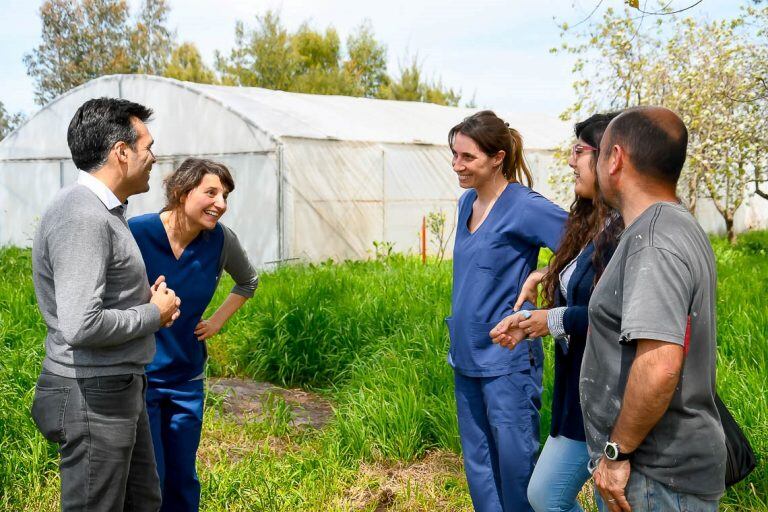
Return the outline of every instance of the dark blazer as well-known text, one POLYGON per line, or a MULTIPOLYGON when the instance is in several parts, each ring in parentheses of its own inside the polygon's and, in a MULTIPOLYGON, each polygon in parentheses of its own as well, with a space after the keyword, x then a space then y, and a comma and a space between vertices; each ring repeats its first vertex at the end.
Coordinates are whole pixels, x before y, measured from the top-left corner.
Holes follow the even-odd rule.
MULTIPOLYGON (((577 259, 576 267, 569 281, 567 289, 568 297, 567 303, 558 289, 556 294, 554 307, 567 306, 563 321, 565 331, 571 337, 566 354, 559 343, 555 343, 555 364, 551 426, 550 435, 554 437, 561 435, 574 440, 585 441, 584 425, 579 396, 579 377, 588 328, 588 306, 592 291, 595 274, 592 258, 595 248, 591 241, 577 259)), ((615 249, 615 245, 606 250, 603 260, 606 264, 615 249)))

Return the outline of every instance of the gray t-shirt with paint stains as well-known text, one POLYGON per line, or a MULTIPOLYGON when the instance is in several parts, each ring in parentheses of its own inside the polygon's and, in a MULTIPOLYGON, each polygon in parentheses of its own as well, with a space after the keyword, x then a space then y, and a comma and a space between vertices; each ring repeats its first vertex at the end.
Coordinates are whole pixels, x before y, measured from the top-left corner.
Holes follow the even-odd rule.
POLYGON ((632 468, 678 492, 697 495, 706 499, 716 499, 723 493, 726 455, 723 432, 714 400, 716 365, 716 273, 714 256, 707 236, 690 213, 681 204, 657 203, 648 208, 622 234, 617 249, 595 289, 589 304, 589 332, 581 369, 580 394, 590 457, 595 461, 601 457, 620 409, 629 371, 634 359, 637 339, 650 339, 683 345, 687 351, 679 383, 668 409, 635 452, 631 460, 632 468), (690 317, 690 332, 686 337, 690 317))

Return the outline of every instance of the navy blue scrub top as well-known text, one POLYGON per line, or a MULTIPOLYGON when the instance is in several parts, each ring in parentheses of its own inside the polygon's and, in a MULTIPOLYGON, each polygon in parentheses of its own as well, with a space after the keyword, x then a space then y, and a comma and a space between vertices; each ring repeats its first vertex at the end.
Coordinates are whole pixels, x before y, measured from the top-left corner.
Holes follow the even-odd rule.
MULTIPOLYGON (((457 372, 469 377, 490 377, 504 375, 530 367, 529 343, 522 343, 512 350, 493 344, 488 333, 500 320, 511 313, 519 291, 527 277, 537 266, 540 247, 557 250, 568 213, 536 192, 518 183, 509 183, 497 200, 483 222, 474 233, 469 233, 468 224, 477 195, 473 188, 465 192, 459 200, 458 222, 453 257, 452 316, 447 319, 451 342, 448 361, 457 372)), ((533 309, 534 305, 526 304, 523 309, 533 309)))
POLYGON ((146 368, 147 380, 154 384, 177 384, 186 382, 199 376, 204 372, 207 355, 206 344, 198 340, 194 333, 196 327, 215 292, 219 278, 218 265, 224 242, 223 228, 218 223, 213 230, 201 232, 184 250, 179 259, 175 257, 159 214, 153 213, 135 217, 129 220, 129 226, 142 254, 150 284, 154 283, 158 276, 165 275, 167 285, 182 299, 181 314, 170 328, 162 328, 156 332, 156 353, 154 359, 146 368))

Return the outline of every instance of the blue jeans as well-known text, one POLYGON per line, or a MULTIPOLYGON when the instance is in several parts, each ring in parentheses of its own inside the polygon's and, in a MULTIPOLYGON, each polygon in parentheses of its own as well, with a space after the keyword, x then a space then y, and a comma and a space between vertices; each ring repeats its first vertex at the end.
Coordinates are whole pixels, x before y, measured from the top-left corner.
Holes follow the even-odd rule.
MULTIPOLYGON (((719 505, 719 500, 704 500, 695 495, 676 492, 659 482, 648 477, 633 469, 630 474, 629 482, 625 490, 625 494, 633 512, 717 512, 719 505)), ((609 511, 596 490, 595 497, 600 512, 609 511)))
POLYGON ((522 512, 530 510, 526 491, 538 450, 540 396, 541 392, 541 364, 526 370, 496 377, 468 377, 455 372, 455 393, 457 404, 458 419, 465 471, 475 512, 522 512))
POLYGON ((167 385, 150 383, 146 397, 149 421, 162 494, 162 512, 179 512, 184 511, 195 512, 199 509, 200 493, 200 485, 195 465, 202 427, 204 398, 204 380, 193 380, 181 384, 167 385))
POLYGON ((576 499, 585 482, 591 477, 588 468, 589 457, 586 442, 578 441, 561 436, 553 437, 549 436, 539 457, 528 487, 528 498, 531 505, 536 512, 583 512, 576 499))

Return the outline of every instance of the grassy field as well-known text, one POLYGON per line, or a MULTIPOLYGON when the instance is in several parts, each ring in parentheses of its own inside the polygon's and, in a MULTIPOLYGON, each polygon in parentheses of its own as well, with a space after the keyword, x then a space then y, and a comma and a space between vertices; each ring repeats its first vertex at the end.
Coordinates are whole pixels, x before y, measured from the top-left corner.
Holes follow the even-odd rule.
MULTIPOLYGON (((262 276, 259 292, 209 345, 211 375, 244 376, 314 391, 334 404, 334 417, 321 431, 294 425, 290 410, 280 397, 266 401, 267 415, 238 417, 225 412, 220 397, 209 395, 199 465, 203 490, 203 510, 327 511, 338 510, 466 511, 472 510, 461 468, 450 370, 445 361, 448 341, 443 321, 450 308, 450 262, 423 266, 414 258, 395 256, 378 261, 286 267, 262 276)), ((718 310, 719 392, 748 435, 760 459, 758 470, 724 496, 722 511, 768 510, 768 471, 762 461, 768 453, 768 297, 768 233, 745 235, 736 247, 714 239, 719 271, 718 310)), ((3 274, 0 290, 0 510, 57 510, 56 450, 37 433, 28 413, 43 352, 44 329, 37 310, 31 281, 29 252, 11 248, 0 251, 3 274)), ((547 361, 542 435, 548 431, 551 352, 547 361)), ((213 304, 222 301, 232 283, 223 282, 213 304)))

